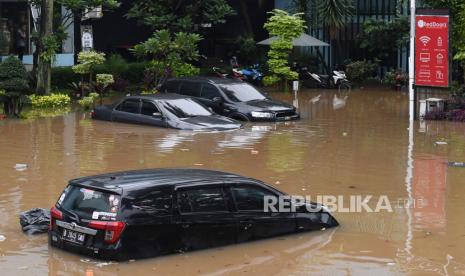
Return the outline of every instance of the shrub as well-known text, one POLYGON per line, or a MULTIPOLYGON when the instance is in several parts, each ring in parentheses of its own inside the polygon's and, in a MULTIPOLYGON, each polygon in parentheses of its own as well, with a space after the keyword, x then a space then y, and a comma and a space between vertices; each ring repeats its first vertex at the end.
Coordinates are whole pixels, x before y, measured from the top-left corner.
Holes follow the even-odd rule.
POLYGON ((139 94, 144 95, 152 95, 157 93, 159 92, 155 89, 150 89, 152 90, 144 90, 139 94))
POLYGON ((124 74, 124 78, 130 82, 130 83, 135 84, 141 83, 146 69, 149 65, 149 63, 147 62, 139 62, 137 63, 129 63, 126 71, 124 74))
POLYGON ((82 106, 85 110, 87 110, 93 107, 95 102, 99 97, 99 94, 95 93, 90 93, 88 96, 84 97, 80 100, 79 99, 78 104, 82 106))
POLYGON ((114 82, 111 87, 113 88, 111 89, 117 91, 121 92, 126 91, 126 90, 129 85, 129 81, 125 79, 121 78, 116 78, 114 82))
MULTIPOLYGON (((111 74, 116 77, 120 77, 124 75, 127 71, 128 66, 128 62, 119 55, 117 54, 112 54, 102 65, 102 66, 105 70, 104 74, 105 73, 107 73, 111 74)), ((96 71, 98 70, 96 67, 96 71)))
POLYGON ((465 122, 465 109, 456 109, 451 111, 449 116, 450 120, 455 121, 465 122))
POLYGON ((383 83, 389 85, 389 86, 393 86, 397 85, 397 84, 402 86, 407 84, 408 77, 407 77, 406 73, 400 70, 392 70, 387 72, 382 80, 383 83))
POLYGON ((364 80, 375 75, 376 73, 377 67, 378 69, 377 61, 374 62, 370 61, 362 60, 360 61, 356 61, 351 63, 346 66, 347 75, 348 79, 354 83, 359 84, 363 84, 364 80))
POLYGON ((13 57, 8 57, 5 61, 0 64, 0 89, 4 90, 6 95, 12 96, 13 94, 18 96, 27 92, 29 88, 28 82, 28 78, 26 70, 23 64, 17 58, 13 57))
POLYGON ((447 112, 439 111, 431 111, 426 113, 424 118, 426 119, 424 120, 444 120, 448 118, 448 114, 447 112))
POLYGON ((69 106, 71 102, 71 98, 68 95, 60 93, 56 93, 56 94, 41 96, 33 94, 34 95, 29 96, 29 99, 31 103, 32 107, 39 108, 59 108, 69 106))
POLYGON ((88 75, 88 83, 92 86, 93 80, 92 82, 95 67, 96 65, 104 63, 105 59, 105 55, 104 53, 100 53, 93 51, 87 51, 85 52, 80 52, 78 55, 78 64, 72 67, 73 71, 78 74, 83 75, 88 75))
POLYGON ((4 104, 4 110, 7 115, 19 116, 23 106, 24 102, 24 95, 29 91, 28 76, 26 70, 24 66, 19 59, 13 57, 9 57, 0 64, 0 90, 4 90, 4 95, 2 96, 4 104))
POLYGON ((51 79, 51 83, 52 87, 56 90, 60 90, 64 89, 69 88, 70 83, 78 83, 80 80, 80 76, 73 71, 71 67, 55 67, 57 68, 52 68, 51 79))
POLYGON ((114 83, 114 79, 112 74, 97 74, 96 76, 96 80, 97 84, 105 88, 114 83))

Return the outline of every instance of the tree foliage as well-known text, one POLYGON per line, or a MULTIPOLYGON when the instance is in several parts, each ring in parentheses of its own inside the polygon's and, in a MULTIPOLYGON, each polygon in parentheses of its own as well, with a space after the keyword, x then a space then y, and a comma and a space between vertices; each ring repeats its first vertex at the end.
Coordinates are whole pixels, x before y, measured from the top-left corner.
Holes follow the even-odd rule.
POLYGON ((318 0, 316 2, 317 12, 319 16, 318 17, 321 22, 326 24, 332 28, 338 29, 344 26, 348 17, 353 14, 353 8, 352 1, 348 0, 318 0))
POLYGON ((408 42, 409 36, 409 23, 407 17, 403 17, 390 21, 377 21, 370 19, 364 22, 362 26, 362 29, 357 39, 360 48, 364 50, 365 58, 370 59, 377 58, 381 60, 385 60, 394 55, 397 54, 397 49, 402 45, 408 42))
POLYGON ((201 39, 200 35, 191 33, 179 32, 172 35, 167 29, 155 32, 153 36, 146 41, 140 44, 135 46, 134 51, 137 56, 149 56, 152 60, 148 69, 153 76, 154 85, 158 84, 167 78, 173 76, 178 77, 195 75, 199 73, 199 69, 193 66, 192 62, 198 60, 198 44, 201 39))
POLYGON ((205 23, 209 23, 213 24, 224 23, 225 17, 234 14, 234 10, 228 5, 226 0, 139 0, 135 0, 132 7, 128 12, 127 17, 137 19, 139 23, 149 26, 154 30, 166 29, 172 33, 177 32, 189 32, 196 31, 196 26, 205 23))
POLYGON ((73 71, 78 74, 91 74, 96 65, 101 64, 103 64, 105 60, 105 55, 106 54, 93 51, 83 51, 85 52, 80 52, 78 55, 78 64, 72 67, 73 71))
POLYGON ((264 26, 271 36, 275 36, 278 38, 270 44, 270 49, 268 53, 268 64, 270 69, 271 75, 265 77, 264 82, 269 85, 282 81, 292 80, 298 78, 298 73, 291 70, 288 61, 288 59, 293 47, 292 42, 293 39, 299 37, 305 30, 304 21, 301 17, 301 13, 291 15, 285 11, 276 9, 270 12, 271 16, 265 24, 264 26))

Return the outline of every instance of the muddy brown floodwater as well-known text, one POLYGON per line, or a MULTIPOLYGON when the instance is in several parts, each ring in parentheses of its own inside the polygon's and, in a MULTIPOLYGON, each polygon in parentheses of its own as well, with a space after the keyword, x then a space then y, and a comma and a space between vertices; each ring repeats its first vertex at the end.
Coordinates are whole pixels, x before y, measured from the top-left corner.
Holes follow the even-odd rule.
MULTIPOLYGON (((64 116, 24 121, 8 120, 0 121, 0 232, 6 239, 0 242, 0 270, 3 275, 141 275, 146 274, 169 275, 235 275, 240 274, 263 275, 450 275, 465 274, 465 168, 447 166, 447 162, 465 162, 465 124, 446 122, 416 122, 409 132, 407 95, 398 92, 367 90, 352 91, 346 98, 335 91, 301 91, 297 100, 302 117, 302 121, 273 124, 248 124, 241 130, 223 133, 197 133, 89 120, 83 113, 71 113, 64 116), (311 196, 324 195, 343 196, 346 208, 351 195, 373 196, 369 203, 372 208, 381 197, 388 197, 393 212, 382 210, 378 213, 337 211, 334 215, 342 225, 335 229, 281 237, 249 243, 125 263, 107 263, 64 252, 48 246, 46 235, 27 236, 22 233, 18 221, 19 212, 36 207, 51 207, 70 178, 120 170, 185 166, 229 171, 262 180, 290 194, 311 196), (17 163, 28 164, 27 170, 18 171, 14 168, 17 163), (414 203, 407 209, 403 203, 409 199, 414 203)), ((276 98, 297 103, 292 95, 274 94, 276 98)))

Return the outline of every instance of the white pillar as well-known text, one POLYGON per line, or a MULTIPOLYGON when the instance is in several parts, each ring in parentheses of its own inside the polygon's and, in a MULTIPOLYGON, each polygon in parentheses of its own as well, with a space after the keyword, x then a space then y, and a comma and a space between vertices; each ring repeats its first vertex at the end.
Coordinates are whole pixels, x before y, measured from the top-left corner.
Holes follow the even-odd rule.
POLYGON ((414 94, 414 76, 415 62, 414 58, 415 52, 414 54, 415 48, 415 21, 416 5, 415 0, 410 0, 410 41, 409 64, 409 120, 414 120, 414 101, 415 103, 414 94))

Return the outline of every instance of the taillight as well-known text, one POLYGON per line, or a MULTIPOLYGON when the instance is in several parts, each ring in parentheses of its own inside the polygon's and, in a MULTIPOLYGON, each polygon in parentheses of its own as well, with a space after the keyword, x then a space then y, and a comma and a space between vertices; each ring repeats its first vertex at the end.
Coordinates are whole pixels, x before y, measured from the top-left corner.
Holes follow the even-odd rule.
POLYGON ((49 230, 52 230, 54 226, 56 218, 57 219, 63 219, 63 215, 62 212, 55 207, 52 207, 50 210, 51 220, 50 218, 49 230))
POLYGON ((120 221, 113 221, 109 222, 103 221, 90 221, 88 225, 88 227, 105 231, 104 235, 104 239, 105 243, 112 244, 118 241, 125 227, 125 223, 120 221))

